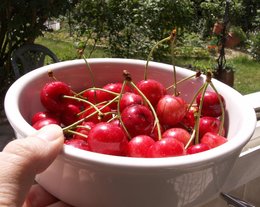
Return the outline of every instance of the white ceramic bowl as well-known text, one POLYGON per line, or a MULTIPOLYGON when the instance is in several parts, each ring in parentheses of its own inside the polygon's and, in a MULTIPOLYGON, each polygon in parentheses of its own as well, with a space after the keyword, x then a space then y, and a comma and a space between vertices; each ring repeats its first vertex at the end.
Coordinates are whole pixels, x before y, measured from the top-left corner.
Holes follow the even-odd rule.
MULTIPOLYGON (((192 207, 204 203, 219 193, 243 147, 249 140, 254 131, 256 120, 254 111, 241 94, 217 80, 212 80, 216 87, 226 100, 228 135, 229 141, 223 145, 211 150, 197 154, 185 156, 166 158, 134 158, 111 156, 84 151, 68 146, 64 146, 63 150, 51 166, 35 179, 48 191, 62 200, 74 206, 91 207, 179 207, 192 207)), ((16 81, 7 92, 5 100, 5 108, 7 117, 19 138, 23 138, 35 131, 28 123, 32 114, 42 109, 39 99, 39 92, 44 84, 49 81, 47 73, 51 69, 57 78, 71 85, 74 90, 84 89, 91 84, 89 73, 83 60, 73 60, 46 66, 35 70, 25 75, 16 81)), ((125 59, 88 59, 89 63, 95 75, 97 83, 101 86, 109 82, 122 81, 122 72, 125 68, 132 74, 134 82, 143 78, 145 61, 125 59)), ((172 65, 150 62, 148 78, 153 78, 169 86, 172 82, 172 65)), ((204 80, 204 76, 181 84, 179 89, 183 98, 188 102, 195 90, 199 88, 204 80)), ((194 74, 194 72, 177 67, 178 79, 194 74)))

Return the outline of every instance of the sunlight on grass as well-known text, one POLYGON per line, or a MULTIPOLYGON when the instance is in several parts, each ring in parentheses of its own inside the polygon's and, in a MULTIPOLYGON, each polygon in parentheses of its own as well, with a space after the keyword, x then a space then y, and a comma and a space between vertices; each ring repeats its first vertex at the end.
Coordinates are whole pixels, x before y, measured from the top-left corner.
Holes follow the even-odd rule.
MULTIPOLYGON (((246 94, 255 92, 260 91, 260 63, 253 60, 244 55, 242 56, 237 56, 231 59, 228 59, 227 64, 232 65, 235 69, 235 77, 234 88, 242 94, 246 94)), ((36 43, 41 44, 51 49, 58 57, 62 61, 67 60, 78 59, 76 47, 75 49, 74 44, 72 38, 71 40, 67 34, 66 38, 62 32, 48 34, 44 37, 37 38, 36 43)), ((188 57, 182 58, 179 57, 175 59, 175 65, 187 68, 193 67, 193 69, 197 67, 203 70, 204 69, 206 70, 214 65, 210 59, 211 58, 190 58, 188 57)), ((95 50, 91 56, 93 58, 99 58, 110 57, 108 51, 100 47, 95 49, 95 50)), ((87 47, 85 51, 85 56, 88 57, 89 55, 90 48, 87 47)))

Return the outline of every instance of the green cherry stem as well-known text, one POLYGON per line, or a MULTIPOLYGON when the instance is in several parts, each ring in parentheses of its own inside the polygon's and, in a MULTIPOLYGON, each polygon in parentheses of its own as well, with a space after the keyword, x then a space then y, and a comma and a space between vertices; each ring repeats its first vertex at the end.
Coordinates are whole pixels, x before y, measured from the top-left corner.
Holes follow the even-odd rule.
POLYGON ((157 46, 158 46, 166 41, 168 41, 172 38, 171 37, 170 35, 169 37, 167 37, 157 42, 152 48, 149 54, 146 62, 144 76, 144 80, 147 80, 148 66, 150 60, 153 54, 153 53, 157 46))
MULTIPOLYGON (((92 107, 97 111, 98 111, 99 114, 103 114, 102 113, 96 106, 96 105, 91 102, 87 101, 88 100, 82 99, 77 97, 64 95, 63 98, 71 99, 86 103, 90 105, 92 107)), ((83 112, 81 112, 77 115, 79 115, 83 112)))
POLYGON ((220 103, 221 109, 221 113, 222 111, 220 121, 221 121, 220 126, 218 133, 220 136, 222 133, 224 128, 225 116, 225 109, 224 104, 221 98, 219 93, 218 92, 216 88, 212 82, 211 80, 210 85, 217 95, 218 97, 218 99, 220 103))
POLYGON ((77 94, 78 95, 80 95, 87 91, 92 90, 98 91, 97 90, 109 93, 110 94, 117 96, 120 94, 106 89, 94 87, 91 88, 89 88, 84 90, 77 94))
POLYGON ((135 90, 137 90, 137 91, 142 97, 148 105, 150 108, 153 114, 155 121, 155 123, 157 127, 158 134, 158 138, 160 141, 162 137, 161 130, 159 120, 157 116, 156 112, 154 108, 150 102, 140 89, 137 87, 131 79, 126 79, 135 90))
POLYGON ((119 98, 117 97, 116 97, 110 101, 106 104, 97 110, 96 110, 92 113, 85 117, 77 121, 70 125, 63 128, 63 131, 67 132, 68 130, 72 128, 77 126, 79 124, 91 117, 98 113, 101 115, 102 114, 101 110, 106 107, 113 102, 119 98))
POLYGON ((131 140, 132 137, 131 136, 124 124, 121 117, 120 106, 120 101, 122 97, 124 89, 125 89, 125 86, 128 81, 126 80, 128 78, 124 78, 126 79, 124 80, 122 86, 120 93, 118 97, 117 110, 117 116, 121 124, 121 125, 126 133, 129 140, 131 140))
POLYGON ((195 132, 196 130, 195 137, 195 144, 198 144, 199 142, 199 124, 202 108, 202 107, 204 99, 205 93, 208 87, 209 83, 207 80, 203 85, 201 98, 200 101, 198 112, 196 116, 195 127, 196 125, 195 132))
MULTIPOLYGON (((92 87, 95 88, 96 87, 94 74, 90 66, 88 61, 87 60, 87 59, 83 53, 82 56, 86 64, 87 68, 89 72, 92 83, 92 87)), ((95 102, 97 102, 97 100, 96 91, 94 91, 95 102)))
MULTIPOLYGON (((195 138, 195 134, 196 130, 193 130, 189 140, 185 146, 185 149, 187 149, 190 144, 194 139, 195 138)), ((195 126, 198 124, 196 122, 194 127, 195 129, 199 127, 195 126)))
MULTIPOLYGON (((176 82, 176 85, 180 84, 185 81, 186 81, 195 77, 198 77, 197 74, 193 74, 195 75, 192 75, 188 77, 182 79, 176 82)), ((173 89, 175 84, 172 85, 166 88, 166 90, 170 90, 172 87, 173 89)))
POLYGON ((66 132, 72 134, 78 135, 87 139, 89 137, 85 135, 85 134, 77 132, 73 130, 68 129, 66 132))
POLYGON ((179 92, 177 90, 177 77, 175 63, 174 53, 174 49, 176 37, 176 30, 175 30, 170 37, 171 37, 170 41, 171 45, 170 43, 171 47, 171 55, 173 70, 173 78, 174 82, 173 85, 174 91, 174 95, 177 96, 179 95, 179 92))

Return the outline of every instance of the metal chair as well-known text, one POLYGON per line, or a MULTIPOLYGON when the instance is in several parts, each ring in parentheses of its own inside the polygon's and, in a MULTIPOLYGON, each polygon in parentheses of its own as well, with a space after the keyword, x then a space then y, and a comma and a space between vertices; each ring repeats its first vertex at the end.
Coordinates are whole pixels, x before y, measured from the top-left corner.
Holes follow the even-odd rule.
POLYGON ((14 72, 15 78, 17 79, 26 73, 30 71, 45 65, 53 63, 59 62, 59 60, 55 54, 49 49, 46 47, 42 45, 36 44, 26 44, 17 49, 12 53, 11 62, 14 72))

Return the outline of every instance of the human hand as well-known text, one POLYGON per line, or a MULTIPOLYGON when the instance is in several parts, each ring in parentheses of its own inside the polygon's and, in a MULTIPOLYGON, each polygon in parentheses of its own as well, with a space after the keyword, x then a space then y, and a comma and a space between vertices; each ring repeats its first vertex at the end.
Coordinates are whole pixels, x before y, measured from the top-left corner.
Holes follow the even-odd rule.
POLYGON ((50 125, 41 129, 35 134, 24 139, 18 139, 13 141, 6 145, 6 146, 0 154, 0 207, 16 207, 20 206, 27 207, 39 207, 43 206, 56 207, 67 207, 68 205, 58 200, 58 199, 51 195, 38 185, 34 183, 34 179, 37 174, 43 172, 54 160, 59 153, 63 145, 64 139, 62 131, 60 127, 56 125, 50 125))

